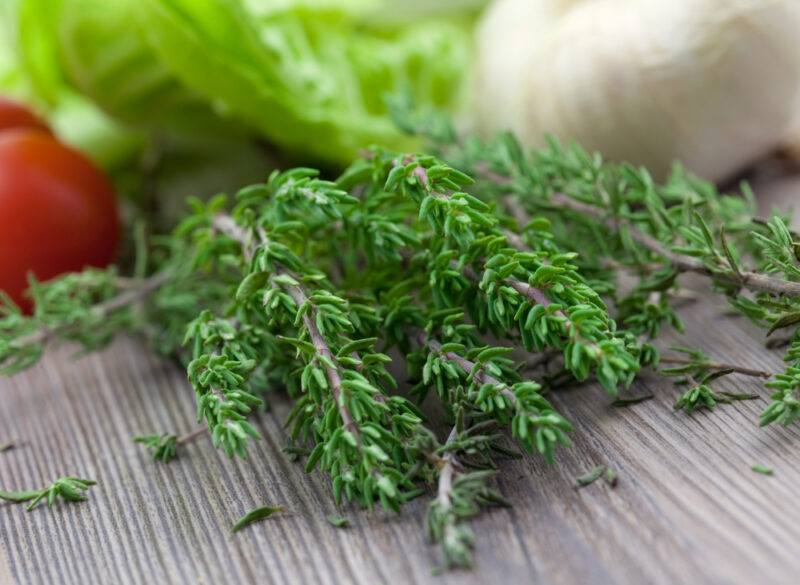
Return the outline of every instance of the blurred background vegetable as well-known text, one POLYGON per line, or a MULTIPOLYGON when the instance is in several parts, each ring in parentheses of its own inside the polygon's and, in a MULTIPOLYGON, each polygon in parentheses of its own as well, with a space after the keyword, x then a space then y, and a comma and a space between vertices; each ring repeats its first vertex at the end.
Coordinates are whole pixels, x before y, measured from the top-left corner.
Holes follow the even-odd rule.
POLYGON ((800 85, 800 3, 795 0, 596 0, 501 0, 494 3, 479 27, 476 96, 477 117, 482 130, 513 130, 527 146, 544 146, 546 133, 577 141, 590 150, 597 149, 610 158, 645 165, 653 174, 664 178, 676 159, 709 180, 724 180, 788 141, 790 123, 797 108, 800 85))
MULTIPOLYGON (((48 280, 65 272, 78 271, 88 267, 106 267, 114 258, 119 238, 119 223, 113 187, 104 174, 79 152, 58 142, 50 133, 37 127, 37 120, 28 115, 28 119, 19 119, 20 126, 0 130, 0 288, 18 305, 29 311, 33 306, 24 292, 28 287, 28 279, 48 280)), ((3 112, 20 112, 20 107, 0 104, 0 119, 5 118, 3 112)))
POLYGON ((46 133, 51 133, 51 130, 45 121, 31 111, 15 101, 0 97, 0 131, 16 128, 27 128, 36 129, 46 133))
POLYGON ((300 161, 336 168, 372 143, 404 150, 418 145, 391 122, 386 95, 403 93, 421 108, 435 108, 457 116, 463 129, 512 129, 526 145, 542 145, 546 133, 602 151, 610 158, 644 164, 662 176, 676 158, 713 181, 727 178, 776 148, 792 142, 791 119, 800 119, 800 45, 795 41, 800 19, 800 4, 793 0, 676 0, 668 3, 643 0, 447 0, 442 2, 369 0, 8 0, 2 8, 6 29, 0 45, 0 91, 26 100, 42 110, 57 133, 113 173, 121 192, 162 202, 167 192, 180 201, 188 194, 204 196, 263 178, 266 168, 300 161))
POLYGON ((31 104, 43 112, 60 138, 85 152, 111 174, 121 194, 133 200, 165 226, 179 219, 186 196, 204 197, 263 179, 271 168, 301 161, 334 168, 352 159, 361 148, 377 143, 398 148, 414 148, 417 143, 394 125, 389 116, 386 95, 402 92, 418 104, 454 112, 464 103, 472 52, 471 32, 485 0, 448 0, 432 6, 419 0, 404 3, 402 7, 383 0, 9 0, 1 7, 3 32, 0 47, 0 91, 31 104))

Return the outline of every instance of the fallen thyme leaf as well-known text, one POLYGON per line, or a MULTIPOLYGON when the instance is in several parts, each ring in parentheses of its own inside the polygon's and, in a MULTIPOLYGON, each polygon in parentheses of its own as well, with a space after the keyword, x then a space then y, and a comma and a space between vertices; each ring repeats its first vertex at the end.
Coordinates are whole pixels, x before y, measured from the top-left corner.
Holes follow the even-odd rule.
POLYGON ((237 521, 232 528, 232 532, 235 533, 253 523, 258 522, 270 517, 275 514, 284 511, 283 507, 262 506, 264 507, 256 508, 248 512, 237 521))
POLYGON ((330 524, 337 528, 344 528, 349 526, 349 520, 344 517, 334 515, 330 515, 326 517, 330 524))
POLYGON ((647 401, 654 398, 654 394, 649 394, 641 396, 626 398, 620 398, 612 402, 610 406, 618 408, 621 407, 626 407, 634 405, 643 402, 647 401))
POLYGON ((750 468, 755 472, 763 475, 772 476, 774 473, 773 469, 760 464, 755 464, 750 468))
POLYGON ((618 480, 617 473, 610 467, 606 469, 605 476, 606 483, 611 487, 616 487, 618 480))
POLYGON ((587 486, 593 483, 600 478, 606 469, 606 465, 599 465, 580 477, 576 478, 576 486, 578 488, 587 486))
POLYGON ((2 453, 12 449, 15 448, 16 445, 14 441, 6 441, 8 442, 0 443, 0 453, 2 453))

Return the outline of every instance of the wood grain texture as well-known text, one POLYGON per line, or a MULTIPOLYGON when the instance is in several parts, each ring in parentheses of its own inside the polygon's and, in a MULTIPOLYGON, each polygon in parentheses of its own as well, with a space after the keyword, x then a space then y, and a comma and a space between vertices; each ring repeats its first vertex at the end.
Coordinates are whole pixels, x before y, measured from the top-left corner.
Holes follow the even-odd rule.
MULTIPOLYGON (((739 403, 689 417, 670 408, 680 389, 653 375, 643 377, 630 391, 635 395, 652 392, 656 399, 617 410, 599 386, 587 385, 560 392, 553 401, 576 425, 573 448, 560 451, 554 467, 533 456, 503 463, 497 486, 516 506, 487 513, 472 523, 478 536, 475 570, 431 576, 438 557, 422 536, 426 497, 411 503, 402 516, 333 507, 327 480, 319 473, 307 475, 281 453, 286 404, 280 400, 257 421, 265 439, 252 449, 248 461, 228 460, 204 438, 187 448, 181 457, 168 465, 153 463, 131 437, 141 433, 186 432, 196 428, 192 392, 179 368, 150 354, 136 339, 120 339, 104 352, 73 360, 69 348, 57 348, 32 370, 0 382, 0 440, 15 438, 20 446, 0 455, 0 486, 5 489, 35 488, 60 475, 72 474, 97 479, 101 483, 90 492, 90 502, 25 512, 22 506, 0 504, 0 584, 155 583, 475 583, 498 582, 638 584, 645 583, 796 583, 800 572, 800 508, 796 504, 800 482, 799 427, 759 429, 756 422, 765 400, 739 403), (284 505, 288 511, 232 535, 229 527, 245 511, 262 504, 284 505), (600 482, 576 491, 573 479, 597 464, 607 464, 619 473, 619 486, 612 490, 600 482), (348 516, 351 527, 337 530, 325 520, 331 512, 348 516), (772 478, 750 471, 756 462, 776 469, 772 478)), ((763 335, 743 320, 723 315, 724 307, 705 299, 686 308, 687 333, 672 340, 708 348, 714 358, 764 369, 780 369, 780 354, 762 349, 763 335)), ((730 376, 726 389, 769 396, 759 380, 730 376)), ((780 203, 800 191, 796 183, 764 204, 780 203)))

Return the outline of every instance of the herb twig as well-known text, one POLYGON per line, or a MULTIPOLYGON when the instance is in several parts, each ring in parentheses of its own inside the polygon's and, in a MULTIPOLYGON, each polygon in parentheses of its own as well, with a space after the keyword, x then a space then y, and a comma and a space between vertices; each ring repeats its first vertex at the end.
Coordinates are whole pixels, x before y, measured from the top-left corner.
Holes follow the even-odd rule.
POLYGON ((41 501, 46 501, 48 508, 52 506, 58 497, 70 502, 87 501, 87 496, 83 493, 98 483, 94 480, 82 479, 75 477, 63 477, 54 481, 50 486, 37 490, 8 492, 0 490, 0 499, 16 503, 30 502, 26 509, 31 512, 41 501))
MULTIPOLYGON (((99 319, 105 318, 116 311, 129 306, 153 293, 169 279, 170 275, 164 271, 153 275, 134 285, 125 282, 123 291, 116 296, 91 307, 92 317, 99 319)), ((71 328, 81 325, 65 322, 54 328, 43 326, 29 334, 12 340, 10 344, 11 349, 21 349, 28 346, 46 343, 60 336, 71 328)))
POLYGON ((202 436, 208 434, 208 428, 199 428, 192 432, 181 436, 177 436, 173 434, 151 435, 138 436, 134 437, 134 442, 142 444, 150 451, 154 460, 166 463, 174 459, 178 456, 178 447, 192 442, 202 436))

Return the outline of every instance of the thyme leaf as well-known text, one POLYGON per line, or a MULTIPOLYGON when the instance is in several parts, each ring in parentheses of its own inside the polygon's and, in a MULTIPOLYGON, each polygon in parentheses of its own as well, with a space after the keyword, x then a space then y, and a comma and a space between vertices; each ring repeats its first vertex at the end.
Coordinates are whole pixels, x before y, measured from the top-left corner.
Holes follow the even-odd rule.
POLYGON ((598 465, 586 473, 576 478, 576 487, 585 487, 593 483, 602 477, 607 468, 605 465, 598 465))
POLYGON ((283 512, 284 508, 280 507, 266 506, 262 506, 252 510, 243 515, 232 527, 232 532, 235 533, 252 524, 266 519, 277 513, 283 512))
POLYGON ((349 520, 345 517, 334 515, 327 515, 327 521, 333 526, 337 528, 345 528, 349 526, 349 520))

